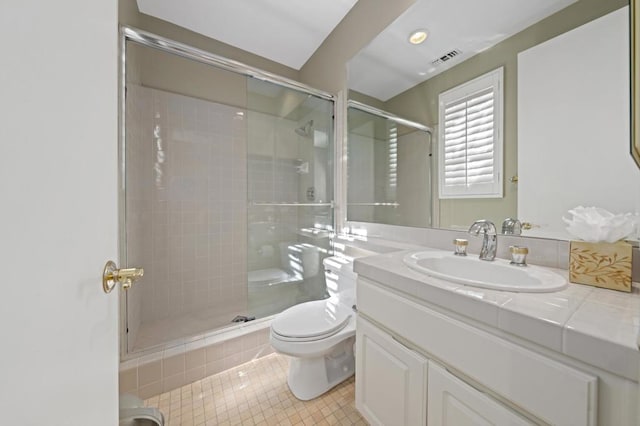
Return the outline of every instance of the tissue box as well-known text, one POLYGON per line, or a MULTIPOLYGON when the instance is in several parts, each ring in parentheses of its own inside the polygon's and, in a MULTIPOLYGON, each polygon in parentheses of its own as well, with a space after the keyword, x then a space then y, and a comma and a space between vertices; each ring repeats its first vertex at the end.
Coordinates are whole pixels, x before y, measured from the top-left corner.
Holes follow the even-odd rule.
POLYGON ((570 282, 595 286, 627 292, 631 292, 632 246, 627 242, 605 243, 592 243, 580 241, 570 241, 570 248, 569 273, 570 282))

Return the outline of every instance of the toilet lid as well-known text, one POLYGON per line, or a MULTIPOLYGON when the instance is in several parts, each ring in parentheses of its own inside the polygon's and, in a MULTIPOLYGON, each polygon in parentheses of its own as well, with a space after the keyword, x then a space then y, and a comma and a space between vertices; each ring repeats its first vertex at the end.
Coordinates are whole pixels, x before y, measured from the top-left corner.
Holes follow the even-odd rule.
POLYGON ((284 311, 273 320, 271 327, 274 332, 279 335, 288 338, 306 339, 311 338, 319 339, 333 335, 345 327, 353 313, 352 309, 342 304, 334 298, 324 300, 308 302, 296 305, 284 311))

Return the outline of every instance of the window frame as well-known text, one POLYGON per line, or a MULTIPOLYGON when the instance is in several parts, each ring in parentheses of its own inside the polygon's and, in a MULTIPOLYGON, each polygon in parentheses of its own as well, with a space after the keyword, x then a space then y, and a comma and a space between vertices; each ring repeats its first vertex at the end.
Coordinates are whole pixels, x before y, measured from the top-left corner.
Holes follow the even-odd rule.
POLYGON ((438 186, 440 199, 489 198, 503 198, 504 194, 503 175, 503 127, 504 119, 503 115, 504 97, 504 66, 496 69, 439 94, 438 101, 439 131, 438 150, 438 186), (444 151, 445 123, 444 119, 446 106, 458 102, 476 93, 485 92, 492 88, 494 95, 493 128, 494 132, 493 141, 494 162, 493 167, 493 182, 470 185, 445 185, 444 151))

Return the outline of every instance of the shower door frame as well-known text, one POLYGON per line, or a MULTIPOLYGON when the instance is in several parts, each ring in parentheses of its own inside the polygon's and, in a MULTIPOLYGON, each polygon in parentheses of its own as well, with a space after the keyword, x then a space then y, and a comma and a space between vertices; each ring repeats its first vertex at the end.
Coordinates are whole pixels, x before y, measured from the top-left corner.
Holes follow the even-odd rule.
MULTIPOLYGON (((344 148, 343 139, 338 136, 345 133, 338 129, 338 125, 344 122, 340 114, 347 112, 342 91, 336 96, 291 79, 179 42, 131 26, 121 25, 119 43, 120 54, 119 67, 119 99, 118 162, 119 166, 118 177, 119 225, 118 248, 120 267, 128 267, 126 236, 126 85, 126 66, 127 40, 138 44, 218 68, 308 94, 333 102, 333 111, 334 169, 338 175, 334 180, 334 200, 341 200, 344 190, 340 184, 342 153, 344 148)), ((119 291, 119 320, 120 334, 119 343, 121 359, 127 359, 137 355, 128 348, 127 329, 128 316, 126 291, 119 291)), ((337 211, 340 211, 335 202, 331 201, 333 212, 333 228, 336 229, 337 211)))

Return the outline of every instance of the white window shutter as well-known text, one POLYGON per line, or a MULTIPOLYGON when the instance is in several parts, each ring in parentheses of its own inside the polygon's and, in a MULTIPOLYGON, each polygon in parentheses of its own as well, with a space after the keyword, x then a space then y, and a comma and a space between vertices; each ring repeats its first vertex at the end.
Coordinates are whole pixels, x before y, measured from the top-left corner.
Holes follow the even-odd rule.
POLYGON ((441 94, 439 100, 441 134, 439 147, 440 173, 440 198, 495 198, 502 197, 502 140, 501 136, 502 116, 502 68, 501 68, 441 94))

